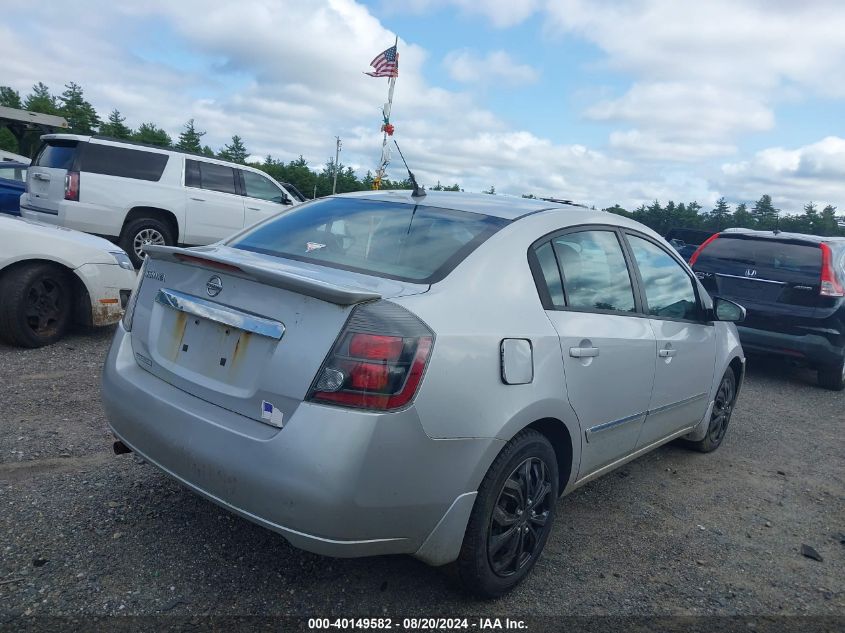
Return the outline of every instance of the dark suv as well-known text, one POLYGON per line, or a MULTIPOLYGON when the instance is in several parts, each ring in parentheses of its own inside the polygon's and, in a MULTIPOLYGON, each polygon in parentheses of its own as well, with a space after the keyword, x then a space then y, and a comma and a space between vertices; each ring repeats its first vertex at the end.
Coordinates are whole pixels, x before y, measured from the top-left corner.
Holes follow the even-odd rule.
POLYGON ((820 386, 835 390, 845 389, 845 238, 832 238, 779 232, 729 229, 713 236, 703 243, 690 259, 691 268, 711 295, 723 297, 741 303, 747 310, 746 320, 737 328, 745 351, 786 356, 817 369, 820 386))

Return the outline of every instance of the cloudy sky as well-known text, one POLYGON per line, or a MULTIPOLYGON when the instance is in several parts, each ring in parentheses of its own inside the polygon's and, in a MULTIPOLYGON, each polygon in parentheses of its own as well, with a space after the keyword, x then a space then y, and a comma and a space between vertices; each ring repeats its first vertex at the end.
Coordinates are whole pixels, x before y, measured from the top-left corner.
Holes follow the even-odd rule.
MULTIPOLYGON (((808 200, 845 207, 845 3, 840 0, 363 0, 140 0, 134 3, 80 0, 63 12, 50 0, 3 0, 1 82, 26 94, 37 80, 59 93, 66 81, 77 81, 103 117, 116 106, 133 126, 152 120, 176 136, 186 120, 193 117, 213 148, 238 133, 252 154, 289 160, 303 154, 316 167, 333 155, 335 134, 344 139, 341 160, 362 173, 376 166, 380 150, 380 108, 386 96, 386 80, 364 76, 369 60, 399 37, 400 67, 393 112, 396 136, 419 179, 430 185, 439 180, 479 192, 493 184, 500 193, 556 195, 603 206, 617 202, 629 208, 653 199, 696 200, 707 207, 723 194, 730 202, 753 201, 768 192, 784 211, 799 210, 808 200)), ((387 175, 404 177, 395 160, 387 175)))

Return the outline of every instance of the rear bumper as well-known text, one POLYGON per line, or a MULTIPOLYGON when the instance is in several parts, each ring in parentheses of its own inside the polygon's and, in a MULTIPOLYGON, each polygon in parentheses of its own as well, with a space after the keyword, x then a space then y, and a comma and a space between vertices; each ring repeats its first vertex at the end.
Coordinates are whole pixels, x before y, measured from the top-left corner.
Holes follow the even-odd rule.
POLYGON ((293 546, 324 555, 348 557, 400 553, 414 554, 431 564, 443 564, 457 557, 477 486, 504 442, 493 439, 434 440, 425 435, 414 408, 391 414, 375 414, 302 402, 280 430, 218 407, 174 387, 137 366, 128 333, 119 325, 103 373, 103 400, 113 433, 146 460, 204 497, 252 521, 282 534, 293 546))
POLYGON ((24 193, 20 199, 20 212, 23 217, 41 222, 58 225, 92 234, 113 237, 119 237, 125 215, 113 208, 76 201, 64 200, 45 203, 24 193))
POLYGON ((831 340, 841 338, 841 335, 831 335, 830 338, 820 333, 790 334, 752 328, 739 325, 737 328, 743 348, 747 352, 754 352, 779 355, 803 361, 813 365, 832 364, 840 363, 845 355, 845 348, 831 340))

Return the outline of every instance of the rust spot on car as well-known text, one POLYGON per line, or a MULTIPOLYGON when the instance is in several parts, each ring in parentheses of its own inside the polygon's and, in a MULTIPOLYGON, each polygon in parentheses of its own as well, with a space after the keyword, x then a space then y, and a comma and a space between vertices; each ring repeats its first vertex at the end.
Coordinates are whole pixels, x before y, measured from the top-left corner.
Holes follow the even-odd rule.
POLYGON ((124 312, 118 303, 98 303, 92 305, 92 325, 98 327, 110 325, 118 322, 122 317, 124 312))
POLYGON ((230 369, 234 369, 236 366, 240 357, 243 356, 251 338, 251 333, 246 331, 241 333, 233 351, 230 367, 230 369))

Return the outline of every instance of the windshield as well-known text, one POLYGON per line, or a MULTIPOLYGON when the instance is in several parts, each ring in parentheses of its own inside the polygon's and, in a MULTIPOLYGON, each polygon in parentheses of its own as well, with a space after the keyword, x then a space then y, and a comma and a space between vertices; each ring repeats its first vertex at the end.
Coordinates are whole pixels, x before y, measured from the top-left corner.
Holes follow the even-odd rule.
POLYGON ((418 205, 345 198, 327 198, 303 205, 263 223, 231 243, 236 248, 400 280, 421 283, 433 283, 443 278, 474 249, 509 221, 490 216, 418 205))

